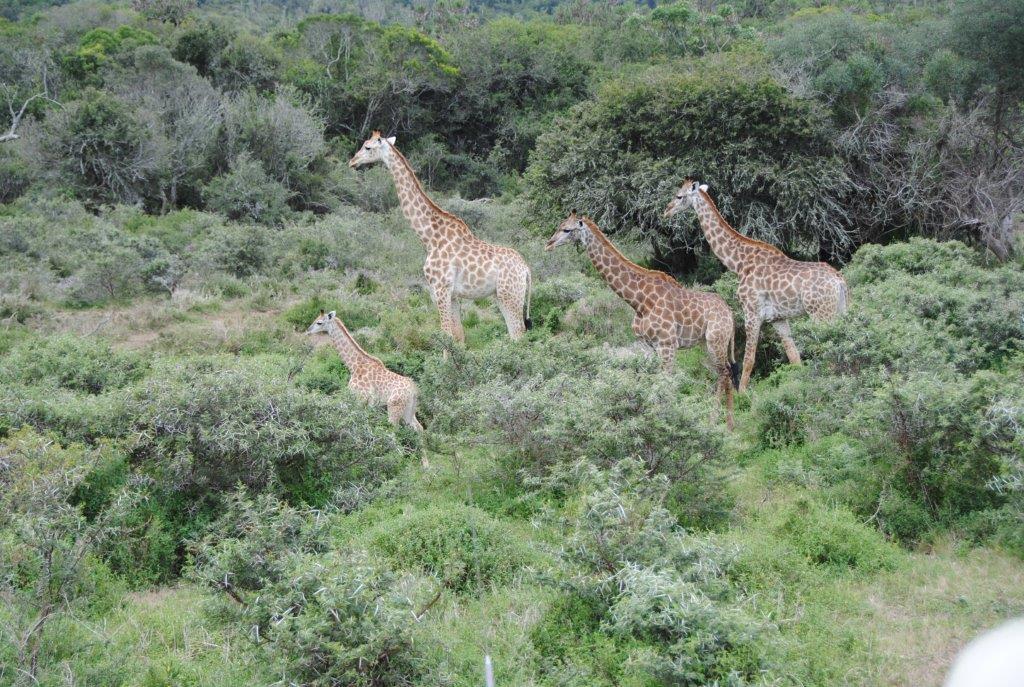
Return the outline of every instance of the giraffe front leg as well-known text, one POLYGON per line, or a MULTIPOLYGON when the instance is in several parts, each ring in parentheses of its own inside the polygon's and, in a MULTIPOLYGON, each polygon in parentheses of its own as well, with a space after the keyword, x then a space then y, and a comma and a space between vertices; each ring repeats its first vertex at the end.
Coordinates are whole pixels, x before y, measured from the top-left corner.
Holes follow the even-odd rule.
POLYGON ((788 320, 780 320, 772 323, 773 327, 782 340, 790 364, 798 365, 801 364, 801 356, 793 338, 788 320))
POLYGON ((756 350, 762 321, 758 315, 751 312, 745 313, 745 333, 746 339, 741 378, 738 390, 741 393, 746 391, 752 372, 756 357, 756 350))
POLYGON ((448 334, 456 341, 460 343, 465 343, 465 336, 454 300, 452 287, 448 285, 436 285, 432 287, 431 294, 439 313, 441 324, 441 329, 448 334))
POLYGON ((656 348, 661 362, 663 371, 666 373, 670 373, 674 370, 675 364, 675 356, 677 348, 670 344, 659 344, 656 348))

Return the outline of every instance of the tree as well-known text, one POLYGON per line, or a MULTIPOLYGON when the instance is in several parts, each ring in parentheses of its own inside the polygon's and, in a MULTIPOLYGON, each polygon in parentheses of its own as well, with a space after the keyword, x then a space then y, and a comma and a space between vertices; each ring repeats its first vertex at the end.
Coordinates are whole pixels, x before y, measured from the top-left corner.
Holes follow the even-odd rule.
POLYGON ((61 106, 57 99, 56 72, 51 51, 34 36, 15 27, 8 28, 0 24, 0 143, 19 139, 18 130, 26 115, 40 114, 47 104, 61 106))
POLYGON ((694 266, 696 254, 708 251, 693 213, 667 222, 661 214, 683 178, 690 175, 710 184, 714 198, 729 221, 742 232, 801 255, 841 258, 854 246, 855 235, 848 223, 843 201, 851 185, 831 145, 828 119, 810 102, 792 97, 776 82, 747 65, 724 65, 704 60, 686 72, 654 69, 639 77, 608 82, 594 98, 580 104, 555 121, 539 140, 526 175, 528 198, 544 219, 555 222, 575 207, 592 216, 608 232, 636 231, 651 242, 657 261, 677 271, 694 266))
POLYGON ((1007 126, 1010 106, 1013 101, 1024 97, 1024 0, 983 0, 968 2, 961 0, 957 5, 952 17, 953 28, 951 35, 959 52, 977 62, 994 92, 993 116, 994 128, 998 135, 1010 136, 1007 126))
POLYGON ((69 104, 64 110, 48 118, 45 122, 42 145, 44 163, 64 178, 80 196, 97 202, 116 203, 135 203, 143 200, 148 185, 159 169, 161 154, 159 142, 153 140, 133 110, 118 100, 104 93, 89 88, 81 99, 69 104))
POLYGON ((282 47, 296 55, 287 69, 287 78, 310 97, 326 121, 328 133, 361 140, 373 129, 382 128, 403 133, 424 133, 441 112, 436 102, 451 91, 458 70, 448 52, 436 41, 414 29, 396 25, 383 26, 350 14, 340 15, 317 15, 301 21, 294 31, 280 38, 282 47))
POLYGON ((220 96, 207 81, 198 76, 194 68, 176 61, 164 47, 145 46, 137 49, 126 67, 108 78, 109 88, 122 102, 134 104, 154 142, 158 144, 161 152, 159 166, 148 195, 159 198, 159 210, 164 212, 177 207, 182 186, 194 202, 199 200, 201 182, 208 178, 213 148, 222 125, 224 108, 220 96))

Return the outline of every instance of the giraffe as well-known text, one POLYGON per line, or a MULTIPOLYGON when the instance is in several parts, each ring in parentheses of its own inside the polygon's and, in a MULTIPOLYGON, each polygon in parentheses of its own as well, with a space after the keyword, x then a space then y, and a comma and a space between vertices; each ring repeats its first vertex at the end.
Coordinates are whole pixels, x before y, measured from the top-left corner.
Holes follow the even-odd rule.
POLYGON ((781 338, 790 364, 801 364, 800 354, 791 333, 789 320, 806 314, 816 321, 829 320, 846 311, 849 298, 849 289, 841 273, 826 263, 800 261, 790 258, 777 248, 766 243, 742 236, 725 221, 707 192, 708 186, 686 178, 665 211, 665 216, 671 216, 688 206, 696 211, 702 229, 712 250, 725 266, 739 276, 738 296, 744 313, 746 341, 739 391, 746 391, 753 368, 761 325, 768 321, 781 338))
POLYGON ((358 398, 369 405, 386 407, 391 424, 397 426, 401 421, 418 433, 424 430, 416 417, 417 387, 413 380, 387 369, 381 360, 365 352, 354 339, 335 311, 321 312, 307 330, 307 334, 326 333, 350 372, 348 387, 358 398))
POLYGON ((716 294, 686 289, 666 273, 644 268, 630 261, 619 251, 590 218, 581 216, 574 211, 561 223, 546 245, 545 251, 570 242, 582 245, 597 270, 613 291, 629 304, 635 313, 632 328, 638 338, 657 351, 666 373, 673 369, 677 349, 692 347, 703 342, 707 351, 710 365, 717 375, 717 394, 726 406, 728 429, 733 429, 733 387, 738 369, 731 355, 734 339, 734 326, 732 312, 724 300, 716 294))
POLYGON ((358 168, 380 162, 390 171, 396 187, 402 212, 423 243, 427 253, 423 269, 432 298, 439 312, 442 329, 463 344, 465 339, 458 308, 458 299, 495 296, 511 339, 519 339, 530 326, 529 305, 532 280, 530 269, 520 254, 511 248, 490 244, 476 237, 462 219, 441 209, 424 191, 409 162, 395 146, 395 137, 382 137, 379 131, 375 131, 349 161, 349 167, 358 168))

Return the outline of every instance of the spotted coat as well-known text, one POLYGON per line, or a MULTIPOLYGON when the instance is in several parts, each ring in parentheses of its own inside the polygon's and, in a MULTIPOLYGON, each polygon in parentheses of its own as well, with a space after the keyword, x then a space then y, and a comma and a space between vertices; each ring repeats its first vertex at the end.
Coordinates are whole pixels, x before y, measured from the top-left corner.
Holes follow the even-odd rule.
POLYGON ((805 315, 819 321, 831 319, 846 311, 849 298, 849 289, 841 273, 826 263, 793 260, 774 246, 741 235, 727 223, 708 194, 707 187, 687 178, 666 210, 666 215, 672 215, 688 205, 696 211, 702 230, 712 250, 726 268, 738 275, 739 281, 737 292, 744 314, 746 342, 739 390, 743 392, 747 388, 754 363, 761 326, 765 322, 771 323, 783 342, 789 361, 795 365, 801 362, 800 354, 791 333, 789 319, 805 315))
POLYGON ((423 270, 432 298, 439 312, 442 329, 461 343, 465 338, 458 307, 459 300, 495 297, 511 339, 519 339, 529 326, 529 303, 532 280, 530 269, 520 254, 511 248, 491 244, 476 237, 463 220, 437 206, 423 189, 410 164, 394 145, 394 138, 385 138, 375 131, 352 158, 349 165, 356 168, 381 161, 392 175, 403 214, 422 241, 427 253, 423 270))
POLYGON ((322 312, 307 330, 309 334, 326 333, 350 372, 348 387, 359 399, 371 406, 386 407, 389 421, 396 426, 402 422, 419 433, 423 429, 416 416, 418 389, 413 380, 390 370, 377 358, 365 352, 354 339, 335 311, 326 314, 322 312))
POLYGON ((666 371, 672 371, 676 350, 703 344, 707 352, 709 365, 717 376, 717 394, 725 403, 729 429, 733 427, 732 376, 733 366, 731 354, 734 341, 734 324, 731 310, 722 298, 716 294, 687 289, 663 272, 646 269, 627 259, 589 218, 577 216, 575 212, 562 222, 547 244, 547 250, 573 241, 583 246, 596 269, 612 290, 630 305, 635 312, 632 328, 637 337, 657 352, 666 371))

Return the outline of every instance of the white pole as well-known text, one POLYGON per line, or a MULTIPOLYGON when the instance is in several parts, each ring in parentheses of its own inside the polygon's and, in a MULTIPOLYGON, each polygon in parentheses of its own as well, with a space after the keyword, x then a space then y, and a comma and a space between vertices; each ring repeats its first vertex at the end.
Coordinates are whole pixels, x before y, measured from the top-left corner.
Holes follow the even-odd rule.
POLYGON ((495 687, 495 684, 493 670, 493 664, 490 655, 485 655, 484 667, 485 671, 485 683, 486 687, 495 687))

